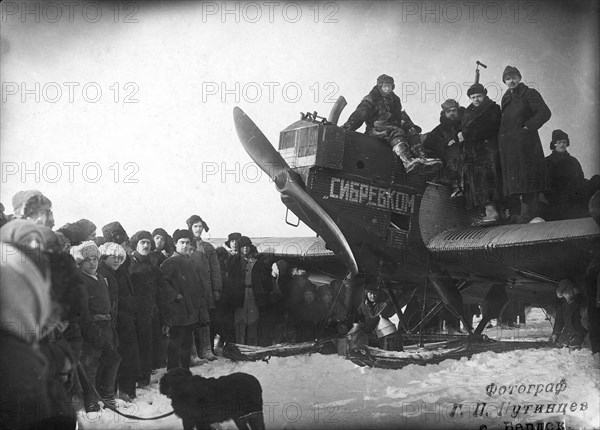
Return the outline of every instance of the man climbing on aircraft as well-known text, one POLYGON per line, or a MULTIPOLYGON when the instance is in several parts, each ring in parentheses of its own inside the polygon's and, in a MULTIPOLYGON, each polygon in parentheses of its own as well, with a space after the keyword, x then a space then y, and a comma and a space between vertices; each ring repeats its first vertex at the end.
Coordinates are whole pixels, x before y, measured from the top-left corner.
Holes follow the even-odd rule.
POLYGON ((407 173, 413 170, 417 165, 422 164, 424 168, 424 173, 435 172, 443 166, 441 160, 436 158, 426 158, 420 137, 421 128, 413 123, 402 107, 400 99, 393 91, 395 86, 393 78, 385 74, 378 77, 377 84, 361 102, 342 127, 349 130, 357 130, 362 124, 366 122, 366 134, 385 139, 389 142, 393 150, 402 162, 407 173))

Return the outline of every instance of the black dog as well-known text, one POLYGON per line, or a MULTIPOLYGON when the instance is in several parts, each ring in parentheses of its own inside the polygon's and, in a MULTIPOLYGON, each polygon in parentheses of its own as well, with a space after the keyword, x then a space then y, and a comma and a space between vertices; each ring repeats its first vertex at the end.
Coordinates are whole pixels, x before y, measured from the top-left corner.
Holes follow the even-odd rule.
POLYGON ((184 430, 199 429, 197 430, 209 429, 211 424, 233 419, 238 429, 264 430, 262 390, 260 383, 254 376, 244 373, 236 373, 218 378, 204 378, 197 375, 192 375, 190 369, 176 368, 168 371, 160 380, 160 393, 165 395, 171 399, 173 409, 176 415, 182 419, 184 430))

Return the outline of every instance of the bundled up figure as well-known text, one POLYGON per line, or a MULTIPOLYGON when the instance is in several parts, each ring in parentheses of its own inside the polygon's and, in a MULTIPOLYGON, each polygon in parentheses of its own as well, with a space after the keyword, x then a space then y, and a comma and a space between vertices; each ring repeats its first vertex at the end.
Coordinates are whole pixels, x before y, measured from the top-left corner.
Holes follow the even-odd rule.
POLYGON ((0 323, 0 333, 2 337, 0 344, 0 378, 2 385, 0 392, 0 412, 2 428, 13 429, 40 429, 53 428, 48 422, 50 411, 50 401, 48 393, 48 363, 38 346, 41 330, 51 313, 50 282, 50 275, 47 262, 40 253, 29 252, 19 245, 0 242, 0 323))
POLYGON ((266 269, 262 260, 257 256, 257 251, 250 238, 243 236, 239 240, 240 253, 231 257, 228 261, 227 270, 230 293, 229 301, 230 305, 235 307, 234 314, 234 321, 236 336, 236 343, 252 345, 258 345, 258 329, 260 313, 259 308, 268 303, 268 290, 264 287, 268 281, 266 269))
POLYGON ((121 358, 117 379, 119 395, 123 400, 128 401, 136 397, 136 382, 140 373, 140 358, 138 346, 138 337, 139 329, 138 320, 137 303, 130 277, 124 265, 127 258, 124 248, 119 244, 112 242, 106 242, 99 247, 101 255, 98 271, 107 281, 111 295, 112 309, 112 321, 116 327, 118 341, 117 350, 121 358))
POLYGON ((545 158, 551 187, 544 194, 548 203, 548 210, 545 215, 547 220, 573 219, 588 216, 586 196, 587 186, 581 165, 577 159, 569 154, 567 148, 570 143, 568 134, 558 128, 552 132, 552 140, 550 144, 551 154, 545 158))
POLYGON ((458 134, 458 138, 464 144, 464 160, 461 171, 464 187, 464 192, 468 208, 485 208, 485 216, 480 223, 490 225, 500 222, 500 215, 496 204, 501 198, 501 174, 499 162, 498 143, 498 134, 501 118, 501 111, 499 106, 487 97, 487 91, 481 84, 477 83, 468 88, 467 94, 471 101, 463 117, 461 130, 458 134))
MULTIPOLYGON (((376 282, 367 281, 365 285, 365 299, 360 305, 358 309, 359 318, 362 330, 369 335, 374 335, 382 318, 388 319, 393 316, 396 312, 393 305, 390 300, 385 297, 383 292, 378 289, 376 282)), ((378 338, 378 345, 381 349, 392 350, 396 348, 394 340, 398 332, 393 329, 393 333, 387 335, 377 334, 378 338)))
POLYGON ((580 348, 587 332, 582 323, 582 313, 585 311, 586 305, 585 299, 576 286, 570 279, 563 279, 559 283, 556 294, 560 301, 558 305, 554 327, 550 342, 562 346, 566 346, 574 348, 580 348))
POLYGON ((163 333, 169 337, 167 348, 167 370, 180 367, 189 369, 190 365, 193 332, 199 323, 206 325, 209 321, 208 304, 205 297, 202 293, 202 280, 198 272, 196 265, 189 257, 189 249, 193 236, 189 230, 178 229, 173 234, 173 240, 175 244, 175 251, 172 256, 166 259, 160 267, 165 283, 164 293, 160 299, 165 310, 165 314, 162 329, 163 333))
POLYGON ((190 256, 193 262, 196 263, 199 273, 202 279, 203 293, 208 304, 210 320, 209 324, 200 326, 194 333, 197 352, 199 358, 211 361, 218 359, 212 352, 213 344, 213 340, 216 334, 214 321, 215 319, 216 302, 220 300, 222 289, 222 283, 220 265, 215 249, 211 244, 203 241, 201 236, 203 232, 209 230, 208 226, 199 215, 193 215, 186 220, 188 227, 193 236, 191 247, 192 252, 190 256))
POLYGON ((131 262, 129 266, 129 272, 135 293, 139 325, 138 341, 139 345, 141 370, 141 378, 138 385, 145 388, 150 384, 151 372, 158 364, 165 365, 165 353, 162 342, 161 325, 161 320, 164 320, 165 307, 160 299, 164 289, 164 281, 159 267, 155 264, 150 255, 154 243, 151 233, 143 230, 135 233, 131 239, 132 246, 135 250, 131 256, 131 262))
POLYGON ((322 321, 321 326, 322 326, 323 336, 332 336, 344 334, 348 331, 347 316, 346 310, 343 304, 339 300, 339 296, 334 299, 331 287, 327 285, 321 285, 318 289, 319 297, 320 301, 326 306, 326 319, 322 321))
POLYGON ((461 195, 461 183, 459 182, 460 154, 460 148, 458 134, 461 130, 461 122, 465 112, 465 108, 460 106, 456 100, 448 99, 441 106, 442 110, 440 114, 440 124, 427 134, 423 143, 426 150, 432 157, 441 159, 443 166, 443 179, 452 182, 453 189, 452 196, 457 197, 461 195))
POLYGON ((512 66, 506 66, 503 75, 503 82, 508 86, 508 91, 503 95, 501 103, 502 115, 499 133, 499 152, 504 196, 511 199, 511 212, 520 213, 515 218, 516 223, 527 223, 533 218, 537 216, 537 194, 546 191, 549 185, 548 177, 544 155, 538 131, 551 117, 551 112, 538 91, 525 85, 521 81, 522 77, 520 71, 512 66))
POLYGON ((387 140, 393 150, 403 163, 406 173, 411 172, 417 165, 424 165, 426 173, 438 171, 442 166, 442 162, 438 159, 427 158, 420 138, 421 128, 413 123, 407 113, 403 110, 400 99, 393 91, 395 87, 393 77, 384 74, 378 77, 376 86, 364 98, 342 127, 349 130, 357 130, 362 124, 366 122, 366 134, 387 140))
POLYGON ((120 357, 117 351, 116 336, 112 320, 111 310, 111 299, 107 282, 105 278, 97 272, 101 254, 96 244, 92 241, 87 241, 78 246, 72 247, 70 251, 80 269, 80 276, 84 284, 83 293, 87 307, 82 314, 82 325, 83 343, 81 360, 90 388, 84 391, 85 412, 100 411, 96 390, 100 395, 103 402, 115 407, 115 386, 120 357))
POLYGON ((55 223, 52 210, 52 202, 39 191, 37 190, 27 190, 18 192, 12 197, 13 213, 13 218, 30 220, 31 221, 38 225, 42 225, 53 229, 55 223))
POLYGON ((294 318, 296 324, 297 338, 297 342, 315 341, 319 336, 319 327, 327 315, 327 305, 317 299, 317 289, 315 285, 311 283, 305 287, 304 296, 304 300, 297 306, 294 318))

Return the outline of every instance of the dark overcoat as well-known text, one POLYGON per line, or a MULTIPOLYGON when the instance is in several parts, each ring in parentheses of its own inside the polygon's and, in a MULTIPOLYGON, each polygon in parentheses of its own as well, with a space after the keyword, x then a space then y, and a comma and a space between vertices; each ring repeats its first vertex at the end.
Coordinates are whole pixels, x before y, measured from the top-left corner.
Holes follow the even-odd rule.
POLYGON ((588 216, 586 196, 587 186, 581 166, 578 160, 566 151, 562 153, 554 151, 546 159, 550 183, 550 187, 545 194, 550 206, 548 213, 547 220, 552 220, 583 217, 588 216))
POLYGON ((502 116, 499 134, 499 150, 503 184, 503 192, 505 196, 545 191, 548 187, 548 178, 541 141, 537 130, 551 118, 551 112, 539 92, 520 83, 514 91, 507 91, 503 96, 501 104, 502 110, 502 116))
POLYGON ((244 306, 245 286, 245 270, 248 264, 252 264, 251 271, 251 287, 254 293, 257 305, 260 309, 268 304, 268 297, 271 290, 270 277, 268 274, 268 267, 265 258, 260 254, 256 256, 254 263, 250 262, 239 253, 230 257, 227 264, 227 278, 229 289, 227 299, 231 306, 240 307, 244 306))
MULTIPOLYGON (((131 282, 125 267, 125 263, 119 267, 117 271, 112 270, 102 259, 98 271, 107 281, 111 295, 111 300, 118 300, 116 311, 116 327, 118 342, 118 352, 122 359, 119 368, 119 375, 137 378, 140 372, 140 358, 138 346, 138 318, 136 300, 131 282)), ((129 264, 129 256, 127 260, 129 264)))
POLYGON ((153 367, 153 359, 155 355, 155 348, 160 348, 160 331, 161 321, 164 321, 167 310, 164 301, 159 300, 164 290, 164 283, 161 271, 155 264, 151 256, 143 256, 134 250, 128 270, 135 295, 139 326, 138 341, 142 376, 148 377, 153 367))
POLYGON ((500 107, 486 96, 483 102, 477 108, 472 104, 467 108, 462 120, 462 131, 465 141, 463 142, 464 160, 461 164, 464 184, 464 192, 468 208, 478 208, 489 202, 497 202, 502 196, 502 186, 498 147, 498 134, 501 118, 501 112, 500 107))
POLYGON ((202 312, 202 316, 207 320, 202 322, 208 322, 208 304, 204 298, 202 292, 201 279, 194 262, 186 255, 175 252, 173 255, 165 260, 160 267, 165 283, 164 293, 161 297, 166 309, 164 323, 169 326, 186 326, 199 323, 199 313, 202 312), (178 293, 183 298, 177 299, 178 293))

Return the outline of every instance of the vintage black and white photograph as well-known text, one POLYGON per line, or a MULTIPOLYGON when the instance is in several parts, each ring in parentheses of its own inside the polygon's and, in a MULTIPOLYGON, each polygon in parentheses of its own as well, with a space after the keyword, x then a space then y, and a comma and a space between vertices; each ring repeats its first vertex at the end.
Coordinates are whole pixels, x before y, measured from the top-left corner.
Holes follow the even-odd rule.
POLYGON ((594 0, 356 1, 203 1, 3 0, 0 29, 0 216, 0 427, 4 429, 492 429, 600 429, 600 121, 600 3, 594 0))

